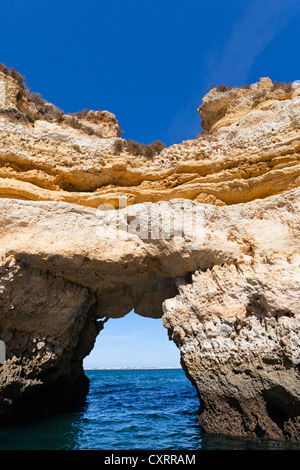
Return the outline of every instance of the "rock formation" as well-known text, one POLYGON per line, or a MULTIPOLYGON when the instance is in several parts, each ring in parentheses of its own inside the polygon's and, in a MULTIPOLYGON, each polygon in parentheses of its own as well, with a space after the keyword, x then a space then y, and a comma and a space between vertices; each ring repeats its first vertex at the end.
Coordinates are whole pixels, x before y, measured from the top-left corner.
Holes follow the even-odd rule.
POLYGON ((22 79, 0 71, 0 241, 0 338, 6 344, 7 360, 0 368, 0 412, 2 421, 34 410, 47 411, 67 405, 69 400, 86 393, 88 385, 82 369, 82 360, 92 350, 95 339, 109 318, 124 316, 134 308, 137 314, 161 319, 180 350, 182 366, 198 392, 200 400, 199 420, 204 430, 227 435, 300 440, 300 280, 299 223, 300 167, 300 87, 274 83, 266 77, 251 86, 238 89, 213 88, 204 98, 200 109, 203 132, 199 137, 165 149, 152 158, 130 154, 123 145, 119 125, 114 115, 105 111, 87 111, 78 116, 69 116, 23 91, 22 79))

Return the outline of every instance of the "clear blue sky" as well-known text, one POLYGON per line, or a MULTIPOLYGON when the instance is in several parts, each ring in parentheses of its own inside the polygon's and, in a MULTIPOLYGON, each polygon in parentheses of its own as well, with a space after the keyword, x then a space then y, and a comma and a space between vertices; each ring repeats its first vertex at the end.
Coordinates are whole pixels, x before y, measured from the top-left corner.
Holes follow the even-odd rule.
MULTIPOLYGON (((45 99, 54 103, 66 112, 74 112, 84 108, 108 110, 116 114, 125 137, 146 143, 160 139, 168 145, 196 136, 200 131, 200 118, 196 112, 204 95, 212 85, 224 84, 233 86, 253 83, 263 76, 269 76, 272 80, 289 82, 300 79, 299 53, 300 35, 300 0, 216 0, 212 2, 193 0, 0 0, 0 38, 1 50, 0 61, 22 73, 33 91, 40 92, 45 99)), ((178 351, 168 340, 160 320, 145 319, 131 314, 123 319, 109 321, 99 338, 103 337, 103 345, 97 342, 94 352, 86 361, 100 366, 131 365, 139 358, 139 365, 179 365, 178 351), (123 347, 122 364, 118 362, 123 347), (156 343, 150 339, 156 333, 156 343)))
POLYGON ((163 327, 161 319, 154 319, 141 317, 132 311, 123 318, 115 319, 110 319, 105 323, 104 328, 99 335, 92 353, 84 361, 84 367, 89 368, 108 367, 180 367, 180 356, 179 351, 173 342, 169 340, 167 330, 163 327))
POLYGON ((268 76, 279 82, 300 79, 299 60, 300 28, 300 0, 216 0, 212 2, 197 0, 0 0, 0 35, 1 53, 0 60, 9 66, 13 66, 25 76, 33 91, 40 92, 45 99, 54 103, 66 112, 74 112, 84 108, 105 109, 115 113, 127 138, 138 140, 145 143, 160 139, 168 145, 193 137, 200 132, 200 118, 196 111, 204 95, 213 84, 238 85, 255 82, 262 76, 268 76))

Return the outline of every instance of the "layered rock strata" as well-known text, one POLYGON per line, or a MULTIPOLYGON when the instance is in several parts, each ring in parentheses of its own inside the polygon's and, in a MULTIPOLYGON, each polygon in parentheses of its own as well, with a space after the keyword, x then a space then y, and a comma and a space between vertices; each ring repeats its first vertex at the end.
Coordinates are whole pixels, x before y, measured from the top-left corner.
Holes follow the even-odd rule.
POLYGON ((31 123, 20 117, 33 102, 17 99, 19 82, 0 72, 0 145, 0 339, 5 341, 7 360, 0 368, 0 413, 3 419, 35 410, 46 411, 66 405, 69 398, 86 393, 87 385, 81 362, 91 350, 99 332, 109 318, 123 316, 133 309, 140 315, 162 318, 171 338, 180 349, 183 368, 197 389, 200 400, 199 420, 204 430, 228 435, 296 440, 300 439, 300 339, 300 280, 299 211, 300 87, 276 86, 267 77, 247 88, 223 90, 212 88, 199 107, 204 132, 199 137, 165 149, 151 159, 116 151, 121 131, 115 117, 106 111, 84 113, 85 126, 94 126, 94 134, 86 134, 83 126, 76 128, 66 118, 60 122, 40 118, 31 123), (103 203, 110 210, 103 213, 103 203))

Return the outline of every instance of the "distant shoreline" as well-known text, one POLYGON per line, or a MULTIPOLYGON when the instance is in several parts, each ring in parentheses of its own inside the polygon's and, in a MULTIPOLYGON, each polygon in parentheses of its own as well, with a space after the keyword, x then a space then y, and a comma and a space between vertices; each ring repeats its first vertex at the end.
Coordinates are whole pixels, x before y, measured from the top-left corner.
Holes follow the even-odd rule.
POLYGON ((122 370, 126 371, 131 370, 182 370, 182 368, 180 367, 110 367, 104 368, 106 367, 98 368, 94 368, 84 368, 84 370, 122 370))

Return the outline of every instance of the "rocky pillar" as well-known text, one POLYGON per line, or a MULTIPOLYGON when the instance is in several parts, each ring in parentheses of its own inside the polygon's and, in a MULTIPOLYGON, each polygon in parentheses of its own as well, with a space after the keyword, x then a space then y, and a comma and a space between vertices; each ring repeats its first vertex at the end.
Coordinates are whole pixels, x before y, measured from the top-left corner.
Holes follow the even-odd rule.
POLYGON ((254 263, 253 267, 222 266, 194 274, 192 284, 180 286, 180 294, 175 298, 165 301, 163 321, 171 337, 180 349, 182 365, 191 381, 196 386, 200 400, 199 421, 205 431, 233 436, 255 437, 273 439, 300 440, 300 345, 299 276, 296 269, 290 266, 289 278, 280 275, 269 265, 257 267, 254 263))
POLYGON ((97 322, 93 313, 93 297, 87 289, 50 274, 40 272, 17 262, 12 256, 2 259, 0 267, 0 337, 6 347, 6 362, 0 366, 0 412, 1 418, 15 415, 19 417, 25 413, 32 414, 70 405, 88 392, 88 380, 84 374, 81 361, 91 351, 96 337, 102 326, 102 322, 97 322))

